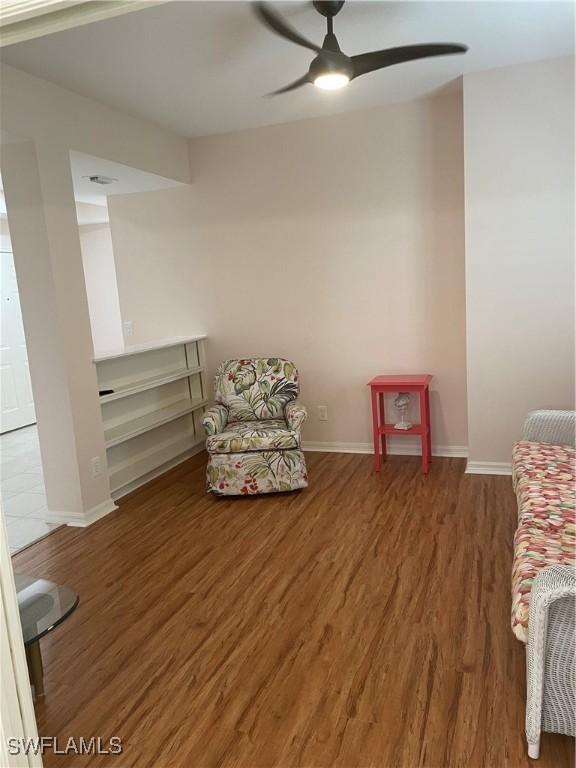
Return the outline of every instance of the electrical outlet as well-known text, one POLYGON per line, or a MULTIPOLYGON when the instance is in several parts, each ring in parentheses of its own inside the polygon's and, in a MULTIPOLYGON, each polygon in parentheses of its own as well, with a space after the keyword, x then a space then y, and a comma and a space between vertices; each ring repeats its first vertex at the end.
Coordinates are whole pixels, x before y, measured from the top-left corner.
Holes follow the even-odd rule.
POLYGON ((128 339, 132 337, 133 335, 133 321, 129 320, 122 323, 122 327, 123 331, 124 339, 128 339))
POLYGON ((101 466, 100 457, 96 456, 91 459, 91 465, 93 479, 101 475, 101 466))
POLYGON ((318 419, 321 421, 328 421, 328 410, 327 406, 321 405, 320 404, 317 408, 318 412, 318 419))

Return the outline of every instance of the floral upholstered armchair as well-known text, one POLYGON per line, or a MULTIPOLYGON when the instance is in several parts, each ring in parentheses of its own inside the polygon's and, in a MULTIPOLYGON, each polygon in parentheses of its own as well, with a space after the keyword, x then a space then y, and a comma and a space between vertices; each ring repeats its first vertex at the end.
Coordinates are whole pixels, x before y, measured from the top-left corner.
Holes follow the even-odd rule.
POLYGON ((219 495, 257 494, 301 489, 307 486, 307 475, 304 455, 301 448, 300 428, 307 415, 305 407, 296 400, 300 389, 298 371, 290 361, 278 358, 228 360, 219 366, 215 379, 215 405, 206 411, 203 418, 203 425, 207 435, 206 448, 208 453, 207 490, 219 495))

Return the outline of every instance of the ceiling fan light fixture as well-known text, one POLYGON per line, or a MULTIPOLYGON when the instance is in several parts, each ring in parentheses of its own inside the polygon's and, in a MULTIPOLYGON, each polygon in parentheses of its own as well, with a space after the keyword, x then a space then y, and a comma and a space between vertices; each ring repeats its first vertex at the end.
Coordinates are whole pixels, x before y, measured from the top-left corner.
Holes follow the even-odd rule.
POLYGON ((351 81, 348 75, 344 73, 332 72, 319 75, 313 81, 316 87, 323 90, 337 90, 346 86, 351 81))
POLYGON ((468 49, 466 45, 455 43, 430 43, 411 45, 406 45, 355 55, 351 57, 343 54, 333 29, 333 17, 339 13, 345 0, 313 0, 313 6, 322 16, 326 17, 327 31, 321 47, 305 38, 267 2, 259 1, 253 3, 254 10, 261 22, 270 30, 282 38, 316 53, 307 73, 289 84, 274 91, 270 95, 275 95, 289 92, 311 83, 322 90, 337 90, 346 86, 349 81, 372 72, 402 63, 439 56, 466 53, 468 49))

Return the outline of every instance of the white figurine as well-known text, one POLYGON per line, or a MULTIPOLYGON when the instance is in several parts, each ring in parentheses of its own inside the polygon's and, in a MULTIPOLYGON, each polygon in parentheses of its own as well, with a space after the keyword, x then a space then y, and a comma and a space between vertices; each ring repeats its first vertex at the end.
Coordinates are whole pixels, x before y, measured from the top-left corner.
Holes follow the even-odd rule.
POLYGON ((394 405, 400 414, 400 421, 394 425, 394 428, 398 430, 408 430, 414 425, 410 422, 405 420, 405 416, 410 404, 410 394, 406 392, 399 392, 394 401, 394 405))

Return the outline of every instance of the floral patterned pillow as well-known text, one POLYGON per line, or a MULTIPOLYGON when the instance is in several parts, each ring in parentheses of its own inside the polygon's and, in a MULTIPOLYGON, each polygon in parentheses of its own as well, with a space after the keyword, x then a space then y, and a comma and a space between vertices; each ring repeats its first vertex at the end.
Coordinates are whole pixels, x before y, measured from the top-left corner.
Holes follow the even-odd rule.
POLYGON ((216 402, 224 404, 229 409, 229 420, 245 421, 283 418, 286 404, 296 399, 299 392, 299 374, 293 363, 282 358, 252 359, 229 360, 221 364, 217 370, 215 382, 216 402))

